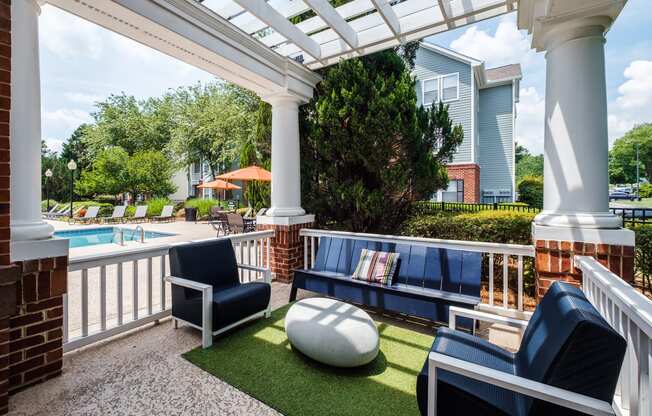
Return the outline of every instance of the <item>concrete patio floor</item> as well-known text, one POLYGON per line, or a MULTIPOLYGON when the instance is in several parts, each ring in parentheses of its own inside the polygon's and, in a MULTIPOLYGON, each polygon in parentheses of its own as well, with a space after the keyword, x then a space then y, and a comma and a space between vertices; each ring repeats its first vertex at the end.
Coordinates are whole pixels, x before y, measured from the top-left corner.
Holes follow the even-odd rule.
MULTIPOLYGON (((177 330, 173 329, 171 320, 167 319, 156 325, 150 325, 122 336, 107 340, 65 355, 63 375, 12 396, 9 402, 9 415, 14 416, 140 415, 278 415, 276 411, 188 362, 180 355, 201 344, 200 331, 182 326, 177 330)), ((272 289, 272 303, 274 310, 288 303, 290 285, 274 282, 272 289)), ((374 314, 374 320, 389 322, 427 333, 435 333, 432 328, 374 314)), ((310 297, 311 293, 300 290, 299 298, 310 297)))

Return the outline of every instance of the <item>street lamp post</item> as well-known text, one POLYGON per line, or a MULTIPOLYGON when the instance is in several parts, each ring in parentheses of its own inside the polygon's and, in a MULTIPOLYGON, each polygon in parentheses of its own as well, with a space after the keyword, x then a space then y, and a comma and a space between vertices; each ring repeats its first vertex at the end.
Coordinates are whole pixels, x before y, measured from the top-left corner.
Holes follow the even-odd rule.
POLYGON ((67 166, 70 171, 70 218, 74 217, 73 216, 73 210, 74 188, 74 172, 77 168, 77 164, 74 160, 70 160, 67 165, 67 166))
POLYGON ((51 169, 47 169, 45 172, 46 182, 46 201, 47 207, 46 212, 50 212, 49 192, 49 182, 50 178, 54 175, 51 169))

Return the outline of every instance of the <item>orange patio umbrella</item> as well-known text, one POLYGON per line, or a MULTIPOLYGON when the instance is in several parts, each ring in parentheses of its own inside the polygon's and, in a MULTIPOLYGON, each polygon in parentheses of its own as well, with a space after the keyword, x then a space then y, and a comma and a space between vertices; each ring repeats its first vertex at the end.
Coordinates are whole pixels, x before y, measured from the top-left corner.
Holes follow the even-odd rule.
POLYGON ((220 189, 224 190, 224 199, 226 190, 238 190, 242 188, 239 186, 220 179, 217 179, 200 185, 197 187, 200 188, 220 189))
POLYGON ((221 175, 217 176, 217 178, 229 181, 233 180, 248 181, 260 181, 271 182, 272 179, 271 172, 268 171, 258 166, 253 165, 233 171, 225 173, 221 175))

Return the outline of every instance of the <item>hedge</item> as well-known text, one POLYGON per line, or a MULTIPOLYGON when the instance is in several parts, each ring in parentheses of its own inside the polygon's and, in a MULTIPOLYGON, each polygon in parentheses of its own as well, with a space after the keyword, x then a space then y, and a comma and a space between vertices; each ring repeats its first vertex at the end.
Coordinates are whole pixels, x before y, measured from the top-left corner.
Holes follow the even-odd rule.
POLYGON ((636 257, 635 260, 637 273, 640 274, 643 279, 644 284, 648 290, 652 290, 652 225, 648 224, 644 225, 637 225, 630 228, 635 232, 636 257))
POLYGON ((480 211, 480 212, 456 214, 452 213, 440 213, 433 215, 416 216, 409 219, 402 225, 401 234, 403 235, 443 239, 518 244, 526 245, 531 244, 531 225, 535 214, 529 213, 506 211, 480 211))
POLYGON ((640 189, 639 193, 641 198, 652 198, 652 184, 642 184, 641 186, 640 184, 640 189))

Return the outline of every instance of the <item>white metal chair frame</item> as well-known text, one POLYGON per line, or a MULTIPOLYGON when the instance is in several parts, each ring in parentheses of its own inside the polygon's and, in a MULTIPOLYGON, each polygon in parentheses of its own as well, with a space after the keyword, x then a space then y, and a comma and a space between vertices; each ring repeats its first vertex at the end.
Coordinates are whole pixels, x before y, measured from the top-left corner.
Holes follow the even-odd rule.
MULTIPOLYGON (((440 353, 430 352, 429 356, 428 391, 428 416, 437 416, 437 370, 444 370, 528 396, 591 415, 607 416, 616 414, 611 403, 518 376, 472 363, 440 353)), ((487 322, 498 323, 517 328, 526 328, 528 320, 522 320, 484 312, 451 306, 449 313, 449 325, 450 329, 456 329, 456 317, 460 316, 487 322)))
MULTIPOLYGON (((168 276, 164 279, 172 284, 192 289, 202 292, 202 323, 201 327, 179 318, 172 315, 174 322, 174 327, 178 329, 178 322, 182 322, 190 326, 202 331, 202 348, 208 348, 212 346, 212 337, 229 330, 251 320, 262 317, 269 318, 271 315, 271 298, 266 308, 241 320, 227 326, 216 331, 212 331, 212 305, 213 289, 212 285, 197 282, 179 277, 172 276, 168 276)), ((238 264, 239 268, 263 273, 263 281, 271 285, 272 276, 270 269, 261 267, 238 264)))

